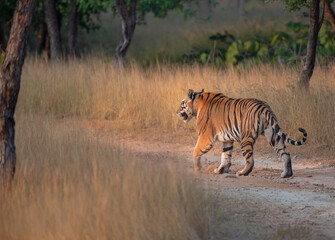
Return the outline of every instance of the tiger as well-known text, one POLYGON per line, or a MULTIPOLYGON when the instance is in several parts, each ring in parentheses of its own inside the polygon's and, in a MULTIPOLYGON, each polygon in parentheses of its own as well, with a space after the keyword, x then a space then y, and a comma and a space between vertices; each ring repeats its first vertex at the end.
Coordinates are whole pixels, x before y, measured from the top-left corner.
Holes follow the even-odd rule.
POLYGON ((253 147, 259 135, 264 135, 271 146, 281 159, 283 163, 283 170, 281 174, 281 178, 287 178, 293 175, 290 153, 286 149, 285 142, 296 146, 304 144, 307 139, 307 132, 302 128, 297 129, 303 134, 302 139, 298 141, 290 139, 279 126, 277 118, 267 103, 258 99, 250 98, 237 98, 239 99, 230 98, 221 93, 209 92, 204 92, 204 88, 199 92, 195 92, 190 88, 186 96, 181 102, 176 114, 186 123, 196 116, 196 123, 198 134, 198 139, 193 154, 193 164, 195 170, 201 170, 201 156, 211 150, 216 141, 222 142, 221 164, 213 171, 218 174, 228 173, 231 166, 231 161, 234 141, 240 143, 243 156, 246 162, 244 168, 236 173, 237 176, 247 176, 252 170, 254 166, 253 147))

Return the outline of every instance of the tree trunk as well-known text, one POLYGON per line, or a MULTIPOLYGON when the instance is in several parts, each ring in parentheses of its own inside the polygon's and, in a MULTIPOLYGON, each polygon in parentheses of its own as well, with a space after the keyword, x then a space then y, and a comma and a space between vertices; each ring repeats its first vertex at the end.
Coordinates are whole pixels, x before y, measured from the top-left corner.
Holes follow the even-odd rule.
POLYGON ((20 87, 20 81, 22 68, 23 64, 29 35, 29 31, 32 20, 33 13, 37 3, 37 0, 18 0, 15 9, 9 39, 7 46, 4 60, 1 67, 0 76, 0 147, 0 186, 9 186, 15 172, 16 157, 15 150, 15 143, 14 141, 15 133, 14 124, 15 126, 14 114, 20 87))
POLYGON ((50 38, 50 52, 51 60, 60 60, 62 57, 62 48, 60 30, 60 26, 59 17, 56 8, 56 4, 55 0, 44 0, 45 17, 45 21, 47 25, 48 33, 48 34, 50 38))
POLYGON ((77 34, 79 19, 79 17, 77 9, 77 5, 75 0, 71 0, 69 8, 68 18, 67 35, 67 55, 71 57, 73 57, 78 56, 77 41, 77 34))
POLYGON ((137 0, 131 0, 130 3, 129 10, 124 0, 114 0, 115 7, 118 15, 121 21, 122 33, 122 35, 121 40, 116 48, 115 54, 114 57, 114 63, 116 67, 123 67, 124 65, 124 59, 131 42, 135 30, 136 24, 136 8, 137 0))
POLYGON ((50 55, 50 43, 47 28, 46 24, 43 19, 41 22, 39 26, 38 37, 38 54, 41 55, 47 55, 49 59, 50 55))
POLYGON ((299 84, 300 88, 304 89, 308 89, 311 76, 312 76, 315 64, 316 54, 316 48, 318 36, 319 28, 319 4, 320 0, 312 0, 312 2, 310 5, 310 15, 309 32, 307 50, 307 54, 304 66, 299 79, 299 84))
POLYGON ((335 14, 332 8, 330 2, 326 0, 322 0, 322 6, 324 6, 324 12, 326 16, 326 17, 331 24, 332 27, 335 32, 335 14))

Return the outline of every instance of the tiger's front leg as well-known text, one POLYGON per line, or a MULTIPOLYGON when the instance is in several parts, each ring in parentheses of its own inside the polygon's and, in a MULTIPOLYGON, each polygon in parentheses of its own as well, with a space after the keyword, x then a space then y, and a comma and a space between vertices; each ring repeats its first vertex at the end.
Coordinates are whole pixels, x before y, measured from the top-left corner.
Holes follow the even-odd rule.
POLYGON ((199 137, 193 153, 193 159, 194 169, 197 171, 201 170, 201 164, 200 159, 201 161, 201 156, 206 153, 212 148, 214 144, 214 140, 209 139, 208 137, 200 136, 199 137))

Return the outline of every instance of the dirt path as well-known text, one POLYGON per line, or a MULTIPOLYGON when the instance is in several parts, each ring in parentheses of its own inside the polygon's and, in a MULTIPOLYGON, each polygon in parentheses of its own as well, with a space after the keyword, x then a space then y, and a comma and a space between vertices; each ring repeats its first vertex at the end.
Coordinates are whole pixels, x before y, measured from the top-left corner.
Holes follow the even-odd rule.
MULTIPOLYGON (((218 143, 217 148, 203 157, 202 161, 203 169, 201 173, 196 174, 196 178, 214 192, 220 201, 228 197, 234 202, 238 200, 239 204, 227 204, 235 210, 234 217, 227 222, 241 222, 241 217, 245 221, 246 229, 261 224, 265 227, 270 228, 282 227, 283 231, 289 226, 305 230, 300 236, 310 235, 310 239, 335 239, 335 165, 331 163, 320 165, 320 161, 310 161, 293 163, 294 177, 287 179, 280 178, 282 164, 271 151, 272 157, 264 157, 268 153, 257 152, 254 171, 248 177, 236 177, 235 173, 244 167, 244 160, 239 152, 232 160, 231 174, 216 175, 212 172, 218 165, 220 158, 218 143)), ((193 146, 182 146, 178 144, 150 142, 127 139, 122 141, 126 148, 141 154, 146 153, 155 156, 157 159, 176 162, 189 171, 193 171, 192 156, 193 146)), ((236 229, 223 226, 225 234, 229 233, 229 238, 242 239, 258 236, 253 233, 245 232, 239 233, 241 226, 235 226, 236 229)))
MULTIPOLYGON (((236 171, 242 168, 244 163, 238 144, 234 145, 231 174, 215 175, 213 171, 220 161, 220 144, 216 144, 213 150, 202 157, 203 171, 194 174, 196 180, 205 186, 205 190, 209 191, 217 197, 221 207, 225 209, 229 208, 228 218, 223 221, 222 228, 222 235, 229 239, 261 239, 270 236, 274 239, 335 239, 335 157, 329 157, 327 146, 312 147, 307 145, 299 148, 289 147, 292 157, 294 176, 287 179, 280 179, 281 163, 264 140, 260 139, 255 148, 255 167, 252 173, 246 177, 235 177, 236 171), (263 233, 259 235, 259 228, 266 229, 278 229, 276 235, 263 233)), ((88 121, 80 124, 68 121, 69 126, 74 124, 87 132, 92 137, 105 144, 115 143, 115 138, 119 140, 122 148, 141 157, 149 156, 158 160, 173 162, 193 174, 193 168, 191 158, 196 137, 194 133, 175 133, 163 132, 158 129, 147 129, 140 132, 118 133, 109 121, 88 121)))

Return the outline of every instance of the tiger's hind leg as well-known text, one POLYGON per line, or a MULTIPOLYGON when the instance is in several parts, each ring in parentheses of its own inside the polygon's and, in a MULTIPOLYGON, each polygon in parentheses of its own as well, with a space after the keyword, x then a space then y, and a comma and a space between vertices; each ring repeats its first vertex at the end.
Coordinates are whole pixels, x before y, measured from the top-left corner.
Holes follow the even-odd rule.
POLYGON ((220 166, 216 169, 215 168, 214 173, 222 174, 223 173, 228 173, 231 165, 231 160, 233 148, 233 142, 223 142, 222 145, 222 149, 221 162, 220 166))
POLYGON ((241 143, 241 148, 244 158, 245 156, 246 163, 245 167, 241 170, 236 173, 237 176, 241 176, 242 175, 247 176, 252 170, 254 165, 253 152, 253 146, 255 141, 254 138, 250 137, 247 138, 242 140, 241 143))
POLYGON ((201 169, 201 165, 200 160, 202 155, 206 153, 210 150, 211 150, 214 144, 214 140, 211 140, 205 137, 201 136, 199 136, 198 140, 193 153, 193 159, 194 169, 198 171, 199 170, 201 169))
POLYGON ((290 154, 287 150, 284 141, 277 134, 276 136, 274 129, 270 126, 268 126, 265 130, 264 134, 269 143, 281 159, 283 163, 283 172, 281 173, 281 177, 283 178, 287 178, 292 176, 293 175, 292 166, 290 155, 290 154))

